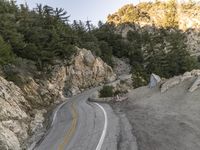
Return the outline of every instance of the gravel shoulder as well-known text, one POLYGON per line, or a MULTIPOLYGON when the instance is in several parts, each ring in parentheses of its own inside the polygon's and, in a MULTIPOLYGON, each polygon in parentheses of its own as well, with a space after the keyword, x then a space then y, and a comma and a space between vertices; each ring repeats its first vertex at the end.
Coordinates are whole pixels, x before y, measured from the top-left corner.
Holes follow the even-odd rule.
MULTIPOLYGON (((196 91, 192 93, 188 92, 188 87, 190 87, 196 78, 191 78, 170 89, 166 93, 161 93, 159 88, 150 89, 147 87, 142 87, 134 90, 127 94, 129 100, 123 102, 112 104, 112 106, 116 112, 121 112, 118 115, 124 114, 127 118, 130 123, 131 128, 125 128, 131 131, 132 135, 135 136, 138 150, 200 150, 200 90, 196 90, 196 91)), ((123 150, 128 150, 131 148, 124 147, 123 150)))

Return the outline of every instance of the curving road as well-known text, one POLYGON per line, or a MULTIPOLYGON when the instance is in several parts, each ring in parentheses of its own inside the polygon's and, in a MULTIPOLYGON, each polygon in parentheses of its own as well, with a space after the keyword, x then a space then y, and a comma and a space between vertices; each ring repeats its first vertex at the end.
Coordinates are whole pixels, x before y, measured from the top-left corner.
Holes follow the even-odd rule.
POLYGON ((66 102, 59 106, 55 112, 52 120, 53 120, 51 127, 44 139, 35 149, 36 150, 117 150, 117 142, 119 135, 119 123, 118 119, 115 115, 112 110, 107 104, 103 104, 91 103, 87 102, 88 97, 95 91, 98 89, 94 88, 72 98, 70 101, 66 102))

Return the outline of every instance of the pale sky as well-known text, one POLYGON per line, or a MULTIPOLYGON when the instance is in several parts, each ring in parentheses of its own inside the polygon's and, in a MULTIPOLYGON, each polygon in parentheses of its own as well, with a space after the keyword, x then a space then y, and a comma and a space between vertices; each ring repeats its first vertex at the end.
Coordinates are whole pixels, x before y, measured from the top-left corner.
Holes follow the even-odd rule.
MULTIPOLYGON (((96 24, 99 20, 106 21, 107 15, 116 11, 121 7, 126 4, 134 3, 138 3, 140 1, 138 0, 26 0, 28 4, 31 8, 35 7, 37 3, 41 3, 45 5, 46 4, 55 7, 63 8, 67 11, 69 15, 71 15, 70 19, 71 21, 75 20, 79 20, 86 21, 87 19, 92 21, 93 24, 96 24)), ((25 0, 17 0, 17 4, 24 3, 25 0)))

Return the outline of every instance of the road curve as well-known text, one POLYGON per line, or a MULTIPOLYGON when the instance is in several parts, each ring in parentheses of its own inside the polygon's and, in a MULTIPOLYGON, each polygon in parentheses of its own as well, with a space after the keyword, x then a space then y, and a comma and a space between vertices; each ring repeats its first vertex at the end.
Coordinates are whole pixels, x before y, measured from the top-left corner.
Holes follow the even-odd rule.
POLYGON ((62 104, 57 108, 54 114, 53 119, 52 125, 44 139, 34 150, 103 150, 107 149, 112 150, 117 150, 117 138, 119 134, 119 130, 118 119, 115 115, 110 107, 106 104, 102 104, 100 105, 96 103, 91 103, 87 102, 88 97, 97 89, 95 88, 84 92, 74 97, 69 101, 62 104))

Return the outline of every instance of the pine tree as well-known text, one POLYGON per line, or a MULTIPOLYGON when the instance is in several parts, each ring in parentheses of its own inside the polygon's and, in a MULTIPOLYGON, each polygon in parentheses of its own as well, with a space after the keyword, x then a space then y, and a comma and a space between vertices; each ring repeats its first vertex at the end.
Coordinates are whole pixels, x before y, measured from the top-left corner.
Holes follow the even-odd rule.
POLYGON ((10 63, 14 60, 14 56, 11 49, 11 46, 5 42, 1 36, 0 37, 0 65, 10 63))

